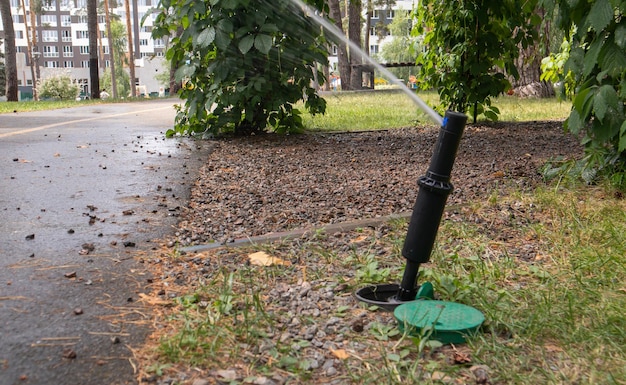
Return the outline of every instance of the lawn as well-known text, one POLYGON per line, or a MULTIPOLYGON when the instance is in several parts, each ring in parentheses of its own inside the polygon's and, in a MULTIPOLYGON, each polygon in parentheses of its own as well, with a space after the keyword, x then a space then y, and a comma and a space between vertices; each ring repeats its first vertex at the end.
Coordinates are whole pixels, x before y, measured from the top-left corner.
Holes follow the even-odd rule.
MULTIPOLYGON (((347 131, 398 128, 432 123, 426 114, 419 110, 406 94, 397 90, 384 90, 384 91, 349 93, 330 93, 323 95, 327 101, 327 109, 325 114, 316 116, 304 115, 305 126, 312 131, 347 131)), ((501 110, 500 120, 505 121, 563 120, 568 117, 571 106, 570 101, 560 101, 556 98, 544 99, 523 99, 513 96, 500 96, 493 101, 493 105, 497 106, 501 110)), ((438 95, 434 92, 421 92, 417 95, 432 108, 438 104, 438 95)), ((485 120, 480 115, 478 120, 485 120)))

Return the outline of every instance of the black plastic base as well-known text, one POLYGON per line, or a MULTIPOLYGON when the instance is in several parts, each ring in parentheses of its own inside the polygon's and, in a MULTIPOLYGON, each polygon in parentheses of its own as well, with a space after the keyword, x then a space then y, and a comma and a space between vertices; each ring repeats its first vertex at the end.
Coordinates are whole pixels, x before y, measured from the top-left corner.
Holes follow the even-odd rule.
POLYGON ((398 294, 401 286, 397 284, 381 284, 379 285, 374 285, 361 288, 355 294, 358 300, 371 305, 375 305, 388 311, 392 311, 401 304, 415 300, 414 297, 408 301, 398 300, 398 294))

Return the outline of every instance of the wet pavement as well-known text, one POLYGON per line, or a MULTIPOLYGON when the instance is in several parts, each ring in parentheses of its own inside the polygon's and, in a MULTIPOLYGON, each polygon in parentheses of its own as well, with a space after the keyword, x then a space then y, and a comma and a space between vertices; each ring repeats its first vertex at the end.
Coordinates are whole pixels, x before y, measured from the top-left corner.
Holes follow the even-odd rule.
POLYGON ((144 256, 159 246, 157 240, 172 232, 181 208, 185 205, 197 169, 206 159, 210 151, 210 144, 164 138, 164 132, 174 125, 174 99, 132 103, 95 105, 58 110, 0 115, 0 384, 130 384, 135 382, 132 348, 142 342, 151 327, 149 310, 142 305, 139 294, 149 290, 151 279, 141 263, 144 256))

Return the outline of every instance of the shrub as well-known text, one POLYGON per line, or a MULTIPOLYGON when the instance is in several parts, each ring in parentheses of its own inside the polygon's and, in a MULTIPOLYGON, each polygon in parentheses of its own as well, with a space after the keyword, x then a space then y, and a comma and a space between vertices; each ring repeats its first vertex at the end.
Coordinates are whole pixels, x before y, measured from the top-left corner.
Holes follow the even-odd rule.
POLYGON ((39 87, 40 97, 52 99, 71 100, 75 99, 80 94, 80 86, 77 84, 72 82, 72 79, 67 75, 60 75, 48 78, 47 78, 42 81, 39 87))

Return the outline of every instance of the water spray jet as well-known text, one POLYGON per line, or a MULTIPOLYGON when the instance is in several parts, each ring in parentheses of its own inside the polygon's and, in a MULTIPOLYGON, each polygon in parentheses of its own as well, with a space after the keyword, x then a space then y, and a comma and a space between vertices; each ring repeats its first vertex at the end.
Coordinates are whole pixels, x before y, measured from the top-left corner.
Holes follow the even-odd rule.
POLYGON ((310 17, 337 39, 348 45, 352 53, 358 53, 362 58, 387 77, 414 101, 416 105, 441 127, 428 170, 425 175, 418 179, 419 190, 413 210, 402 251, 406 264, 401 283, 372 285, 360 289, 354 294, 361 301, 393 312, 401 328, 409 333, 420 333, 425 329, 431 330, 431 338, 437 339, 445 343, 461 343, 465 341, 465 336, 476 331, 484 320, 484 316, 476 309, 460 304, 442 301, 436 301, 432 284, 426 282, 421 285, 417 284, 420 265, 429 261, 447 199, 453 188, 450 179, 452 169, 466 122, 468 117, 463 113, 448 111, 443 118, 419 98, 415 92, 407 87, 387 69, 366 54, 358 45, 351 41, 334 25, 313 10, 301 0, 290 0, 304 11, 305 16, 310 17))

